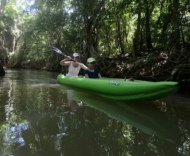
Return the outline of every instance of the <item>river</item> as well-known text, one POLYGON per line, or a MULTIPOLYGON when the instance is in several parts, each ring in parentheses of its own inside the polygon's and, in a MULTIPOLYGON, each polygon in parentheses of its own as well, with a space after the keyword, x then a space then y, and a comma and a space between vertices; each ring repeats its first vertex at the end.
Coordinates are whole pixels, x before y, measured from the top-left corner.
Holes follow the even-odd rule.
POLYGON ((117 101, 105 99, 82 91, 77 91, 57 83, 56 78, 58 73, 37 70, 33 70, 19 69, 21 70, 6 69, 6 75, 0 78, 0 156, 159 156, 177 156, 181 155, 186 156, 190 155, 190 97, 176 93, 159 100, 146 102, 139 102, 117 101))

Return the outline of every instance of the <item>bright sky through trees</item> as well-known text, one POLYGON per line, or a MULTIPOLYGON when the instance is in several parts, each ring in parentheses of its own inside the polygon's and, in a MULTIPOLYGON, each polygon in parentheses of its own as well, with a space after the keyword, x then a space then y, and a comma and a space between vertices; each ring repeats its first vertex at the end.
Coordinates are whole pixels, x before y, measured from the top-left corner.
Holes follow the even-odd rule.
MULTIPOLYGON (((35 0, 21 0, 17 1, 17 6, 23 10, 25 12, 31 12, 30 6, 31 7, 35 2, 35 0)), ((32 12, 33 12, 33 11, 32 10, 32 12)))

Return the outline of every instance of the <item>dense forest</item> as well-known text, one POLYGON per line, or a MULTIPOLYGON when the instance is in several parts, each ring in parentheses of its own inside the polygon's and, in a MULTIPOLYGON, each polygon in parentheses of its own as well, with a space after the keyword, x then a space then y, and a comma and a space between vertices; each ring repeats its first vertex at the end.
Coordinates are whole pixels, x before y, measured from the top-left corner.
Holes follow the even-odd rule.
POLYGON ((172 71, 177 68, 182 69, 182 75, 189 75, 190 51, 190 1, 188 0, 132 0, 55 0, 0 0, 0 59, 1 65, 10 68, 26 68, 43 69, 53 71, 58 71, 62 69, 58 62, 64 57, 53 52, 48 46, 54 46, 58 48, 65 54, 71 56, 73 52, 79 52, 82 57, 82 62, 86 63, 86 59, 91 56, 97 58, 97 63, 101 69, 103 76, 116 77, 132 77, 140 79, 165 80, 172 75, 172 71))
MULTIPOLYGON (((85 64, 88 57, 94 57, 103 77, 124 78, 131 78, 142 80, 160 81, 165 80, 179 81, 185 78, 190 82, 190 0, 0 0, 0 76, 6 74, 6 69, 11 68, 21 69, 20 68, 44 70, 55 72, 66 72, 67 67, 61 67, 59 62, 65 57, 55 52, 49 47, 53 46, 59 49, 66 55, 71 56, 75 51, 81 55, 81 61, 85 64)), ((72 110, 64 101, 70 93, 62 88, 56 88, 56 84, 50 82, 51 78, 46 84, 44 76, 37 82, 32 79, 25 81, 18 76, 19 80, 11 77, 1 83, 0 116, 1 125, 0 136, 0 153, 12 153, 16 156, 14 149, 18 151, 25 150, 33 155, 38 152, 42 155, 80 155, 79 150, 83 153, 99 153, 94 155, 142 155, 164 155, 181 156, 190 153, 189 104, 185 103, 183 98, 174 97, 167 102, 161 101, 134 104, 130 103, 126 107, 118 102, 113 102, 113 107, 109 104, 107 108, 107 100, 93 99, 95 104, 100 104, 104 110, 112 110, 122 118, 122 113, 130 116, 133 120, 128 120, 134 127, 129 126, 122 121, 117 121, 115 116, 109 112, 109 116, 92 108, 85 105, 72 110), (16 148, 22 144, 11 143, 10 140, 16 140, 11 130, 21 126, 26 127, 22 134, 18 133, 19 137, 23 136, 27 144, 21 148, 16 148), (153 129, 160 138, 155 135, 150 135, 152 125, 145 120, 153 122, 153 129), (167 135, 175 140, 161 140, 167 135), (11 139, 5 142, 5 135, 10 135, 11 139), (138 126, 143 129, 150 133, 144 134, 138 126), (176 126, 180 127, 176 134, 176 126)), ((188 90, 190 95, 190 84, 186 83, 183 87, 188 90)))

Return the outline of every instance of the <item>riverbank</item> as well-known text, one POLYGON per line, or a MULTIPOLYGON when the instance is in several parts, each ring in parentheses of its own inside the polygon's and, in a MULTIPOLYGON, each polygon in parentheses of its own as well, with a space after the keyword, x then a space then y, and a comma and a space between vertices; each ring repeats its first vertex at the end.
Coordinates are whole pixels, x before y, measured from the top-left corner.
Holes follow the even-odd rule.
MULTIPOLYGON (((134 79, 154 81, 161 81, 170 80, 179 81, 185 78, 186 79, 190 79, 190 59, 188 58, 182 60, 184 61, 179 61, 178 56, 173 56, 163 52, 156 52, 154 53, 148 54, 146 55, 133 58, 133 57, 127 55, 123 56, 102 57, 97 58, 97 66, 100 70, 103 77, 124 78, 128 78, 133 77, 134 79)), ((65 73, 67 69, 68 68, 62 68, 59 63, 59 62, 62 58, 61 57, 56 59, 54 58, 49 59, 45 60, 33 61, 26 61, 21 63, 21 65, 16 67, 17 68, 34 69, 52 71, 59 71, 57 72, 64 70, 65 73)), ((84 60, 81 61, 85 64, 84 60)), ((8 66, 16 68, 14 67, 16 66, 8 66)), ((82 71, 81 74, 83 74, 82 71)))

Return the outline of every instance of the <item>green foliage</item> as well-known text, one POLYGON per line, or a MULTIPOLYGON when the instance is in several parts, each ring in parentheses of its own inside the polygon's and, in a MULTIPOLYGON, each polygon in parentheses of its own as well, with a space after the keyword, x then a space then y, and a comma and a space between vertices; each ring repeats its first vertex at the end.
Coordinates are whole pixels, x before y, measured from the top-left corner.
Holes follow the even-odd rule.
MULTIPOLYGON (((154 49, 167 49, 169 50, 176 45, 180 48, 181 45, 185 46, 189 46, 189 35, 188 35, 190 19, 189 8, 190 2, 186 1, 179 1, 178 6, 174 5, 174 2, 164 1, 143 1, 145 2, 130 0, 129 1, 123 0, 112 1, 104 0, 89 0, 91 1, 83 0, 48 0, 36 1, 30 6, 27 0, 21 1, 19 5, 16 1, 12 0, 7 3, 4 13, 1 17, 0 28, 9 31, 8 26, 16 24, 22 33, 21 34, 16 48, 18 53, 24 49, 27 49, 22 57, 25 59, 31 59, 35 60, 47 58, 46 52, 49 45, 54 45, 64 51, 69 55, 75 51, 81 51, 85 54, 94 49, 94 51, 100 55, 112 55, 129 53, 134 51, 134 46, 136 43, 138 51, 145 51, 150 49, 146 46, 152 44, 154 49), (93 49, 89 49, 89 47, 93 47, 93 49), (139 27, 139 33, 137 30, 139 27)), ((138 55, 137 50, 135 54, 138 55)))
POLYGON ((1 29, 5 27, 5 25, 3 21, 0 21, 0 27, 1 29))

